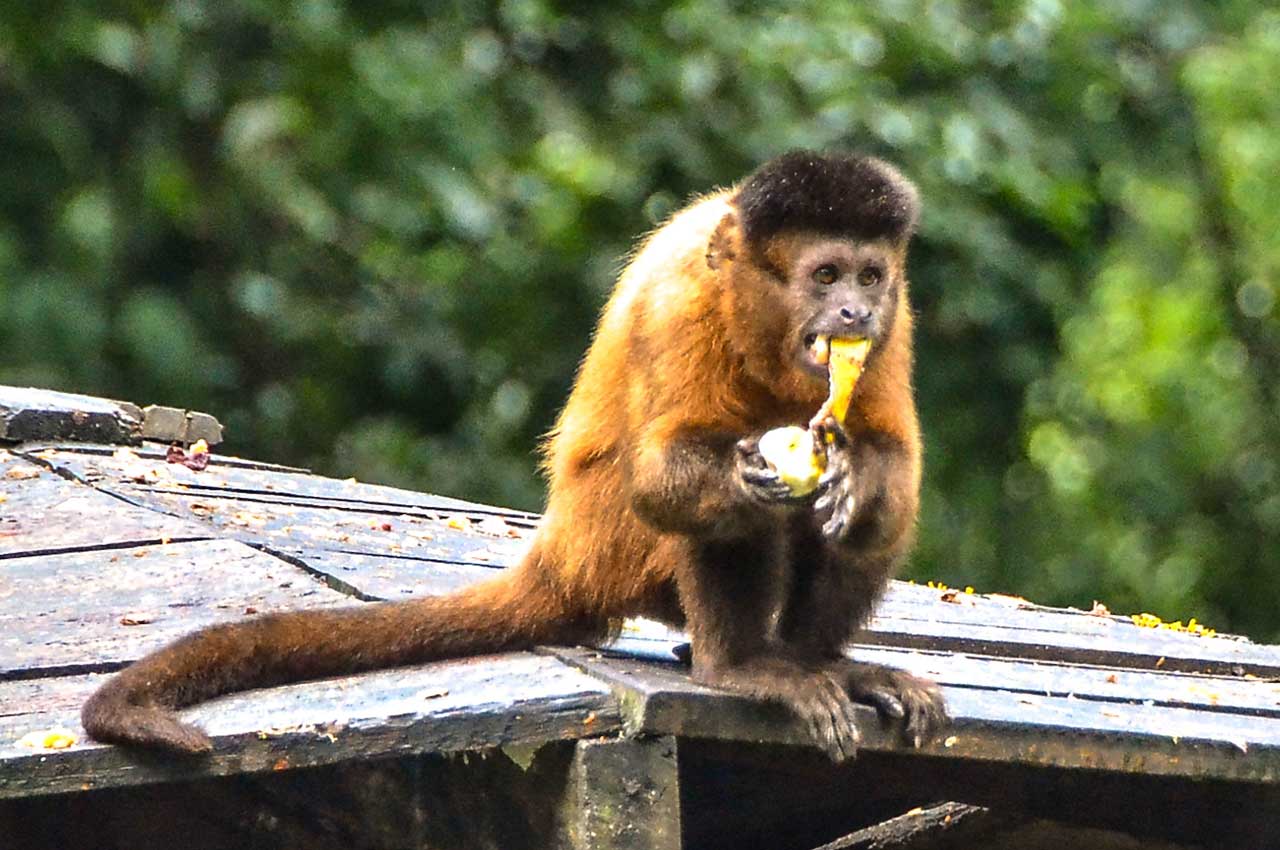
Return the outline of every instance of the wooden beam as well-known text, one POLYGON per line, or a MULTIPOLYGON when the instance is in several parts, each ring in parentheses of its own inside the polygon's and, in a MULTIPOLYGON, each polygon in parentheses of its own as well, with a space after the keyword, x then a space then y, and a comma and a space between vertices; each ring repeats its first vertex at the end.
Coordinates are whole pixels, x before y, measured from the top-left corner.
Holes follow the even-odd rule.
POLYGON ((667 735, 654 738, 582 740, 578 742, 565 790, 559 846, 569 850, 679 850, 682 846, 677 740, 667 735))

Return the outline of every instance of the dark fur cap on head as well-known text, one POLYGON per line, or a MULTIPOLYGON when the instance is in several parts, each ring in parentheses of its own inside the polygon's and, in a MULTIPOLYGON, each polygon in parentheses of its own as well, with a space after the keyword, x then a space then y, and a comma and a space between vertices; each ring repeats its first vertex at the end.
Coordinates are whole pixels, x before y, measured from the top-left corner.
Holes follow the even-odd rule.
POLYGON ((734 199, 747 243, 756 245, 783 231, 802 230, 867 239, 887 238, 896 242, 904 242, 913 234, 919 211, 918 193, 913 184, 887 163, 871 157, 843 154, 823 154, 803 150, 786 153, 764 164, 744 180, 734 199))

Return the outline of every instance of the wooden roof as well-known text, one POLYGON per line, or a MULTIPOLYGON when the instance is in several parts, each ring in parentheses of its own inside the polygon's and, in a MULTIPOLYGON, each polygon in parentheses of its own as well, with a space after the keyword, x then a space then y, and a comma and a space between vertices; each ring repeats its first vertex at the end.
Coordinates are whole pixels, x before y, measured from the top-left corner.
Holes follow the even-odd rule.
MULTIPOLYGON (((297 469, 219 456, 202 472, 166 462, 164 447, 85 444, 61 441, 15 443, 0 451, 0 799, 303 766, 415 752, 450 752, 568 739, 653 734, 726 741, 803 743, 804 735, 784 712, 692 684, 672 652, 682 638, 652 624, 631 624, 611 647, 559 648, 425 665, 227 696, 186 711, 215 737, 216 750, 209 759, 145 758, 86 740, 77 723, 78 706, 104 676, 188 630, 254 613, 447 592, 512 564, 537 522, 535 515, 404 490, 322 477, 297 469), (79 741, 65 750, 34 749, 17 742, 30 731, 70 729, 79 741)), ((852 655, 913 670, 941 683, 955 722, 948 735, 917 753, 906 748, 867 708, 861 733, 869 751, 1022 770, 1030 766, 1101 769, 1124 774, 1212 779, 1270 788, 1280 777, 1280 649, 1230 637, 1206 637, 1136 626, 1126 618, 1047 608, 1021 600, 896 583, 852 655)))

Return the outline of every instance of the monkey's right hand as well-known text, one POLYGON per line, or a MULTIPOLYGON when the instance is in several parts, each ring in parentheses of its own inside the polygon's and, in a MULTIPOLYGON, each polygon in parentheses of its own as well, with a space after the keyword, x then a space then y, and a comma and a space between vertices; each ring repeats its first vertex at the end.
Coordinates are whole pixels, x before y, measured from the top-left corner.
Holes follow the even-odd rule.
POLYGON ((812 494, 796 495, 792 488, 768 462, 759 451, 759 435, 738 440, 735 453, 735 478, 742 489, 753 501, 769 505, 789 506, 805 504, 812 501, 812 494))

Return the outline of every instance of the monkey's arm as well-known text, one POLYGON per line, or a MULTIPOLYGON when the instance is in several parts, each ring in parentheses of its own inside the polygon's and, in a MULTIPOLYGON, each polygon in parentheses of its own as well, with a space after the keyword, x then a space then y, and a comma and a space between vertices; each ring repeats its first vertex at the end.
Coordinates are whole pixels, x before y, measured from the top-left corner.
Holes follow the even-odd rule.
POLYGON ((795 502, 788 488, 760 456, 753 440, 728 430, 684 425, 661 416, 645 429, 632 462, 630 481, 632 502, 638 514, 660 531, 695 535, 708 539, 728 539, 761 527, 786 506, 795 502))

